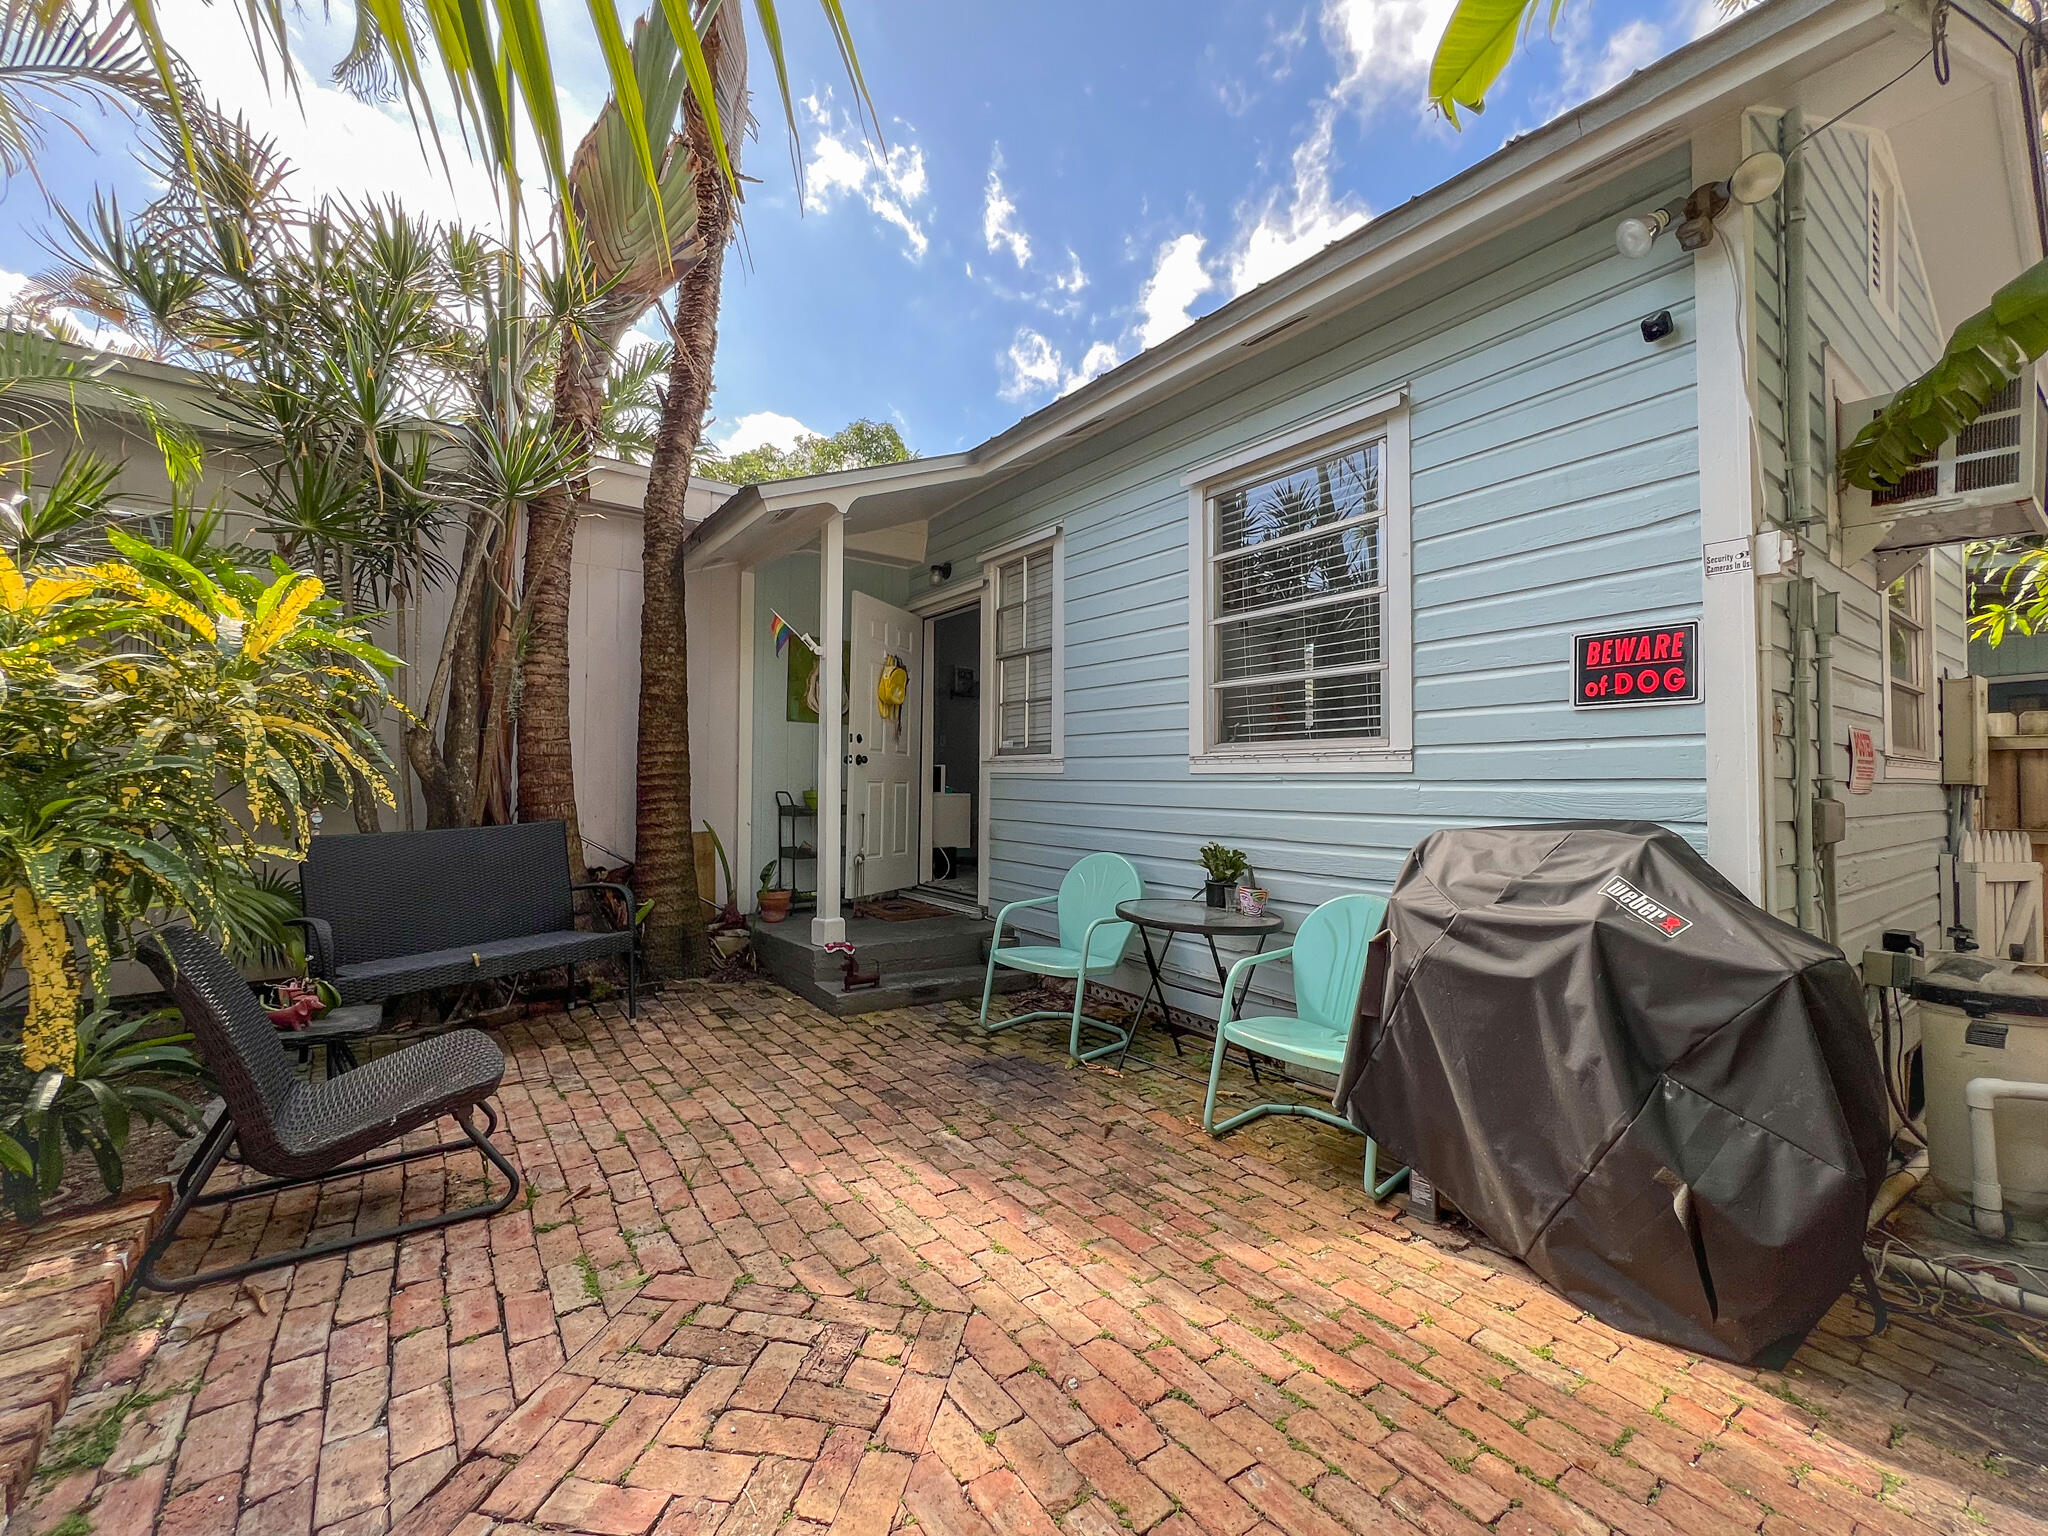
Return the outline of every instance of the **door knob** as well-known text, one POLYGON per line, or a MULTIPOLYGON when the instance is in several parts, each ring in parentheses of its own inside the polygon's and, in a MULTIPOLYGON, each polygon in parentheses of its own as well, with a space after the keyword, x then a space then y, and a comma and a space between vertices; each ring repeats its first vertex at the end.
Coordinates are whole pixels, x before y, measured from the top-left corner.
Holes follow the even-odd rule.
POLYGON ((856 754, 853 760, 856 765, 866 765, 869 760, 868 755, 864 754, 856 754))

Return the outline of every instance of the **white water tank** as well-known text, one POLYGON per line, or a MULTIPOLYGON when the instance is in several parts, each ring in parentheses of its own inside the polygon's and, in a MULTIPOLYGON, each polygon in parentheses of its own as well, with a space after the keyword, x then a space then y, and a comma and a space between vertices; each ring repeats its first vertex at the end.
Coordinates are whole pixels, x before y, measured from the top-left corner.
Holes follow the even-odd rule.
MULTIPOLYGON (((1914 987, 1921 1028, 1930 1173, 1946 1194, 1969 1206, 1974 1167, 1970 1112, 1964 1092, 1974 1078, 2048 1083, 2048 978, 2040 968, 1971 953, 1938 952, 1914 987)), ((1995 1108, 1997 1171, 2007 1211, 2038 1220, 2048 1215, 2048 1102, 2005 1098, 1995 1108)))

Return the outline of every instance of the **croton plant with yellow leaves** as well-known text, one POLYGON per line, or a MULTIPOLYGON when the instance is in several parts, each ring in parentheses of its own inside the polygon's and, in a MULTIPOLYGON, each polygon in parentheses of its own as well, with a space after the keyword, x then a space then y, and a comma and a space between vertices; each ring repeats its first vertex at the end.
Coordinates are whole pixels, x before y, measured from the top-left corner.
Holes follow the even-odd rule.
MULTIPOLYGON (((79 1039, 85 988, 106 999, 109 966, 138 927, 177 915, 217 933, 226 926, 218 893, 266 856, 292 857, 303 850, 314 806, 347 799, 352 776, 389 804, 385 753, 369 724, 390 701, 385 685, 397 663, 341 618, 318 579, 274 560, 268 574, 240 570, 223 560, 207 568, 117 531, 108 535, 115 559, 23 570, 0 550, 0 886, 29 984, 20 1063, 34 1078, 27 1106, 55 1102, 101 1042, 79 1039)), ((23 1106, 0 1106, 0 1171, 22 1175, 23 1106)))

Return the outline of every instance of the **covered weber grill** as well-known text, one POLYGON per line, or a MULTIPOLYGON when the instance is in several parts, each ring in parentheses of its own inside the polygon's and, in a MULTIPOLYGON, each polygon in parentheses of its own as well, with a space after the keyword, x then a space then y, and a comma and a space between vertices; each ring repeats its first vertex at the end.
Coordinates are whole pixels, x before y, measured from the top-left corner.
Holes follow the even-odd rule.
POLYGON ((1371 993, 1340 1082, 1338 1104, 1392 1154, 1420 1168, 1475 1225, 1569 1297, 1615 1327, 1732 1361, 1780 1365, 1861 1269, 1866 1216, 1885 1171, 1889 1134, 1881 1078, 1857 976, 1838 950, 1760 911, 1677 835, 1652 823, 1580 822, 1439 832, 1422 841, 1405 864, 1388 909, 1383 993, 1371 993))

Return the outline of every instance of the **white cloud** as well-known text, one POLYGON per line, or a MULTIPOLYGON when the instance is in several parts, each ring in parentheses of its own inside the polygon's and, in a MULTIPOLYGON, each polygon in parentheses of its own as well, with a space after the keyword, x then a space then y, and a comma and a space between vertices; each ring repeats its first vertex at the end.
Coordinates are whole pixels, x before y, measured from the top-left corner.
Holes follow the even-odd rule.
POLYGON ((822 213, 830 211, 838 197, 858 197, 878 218, 900 230, 906 241, 906 254, 912 262, 921 261, 930 244, 918 209, 930 190, 922 148, 907 137, 897 137, 884 154, 876 154, 850 116, 833 110, 829 99, 812 95, 802 103, 813 124, 811 156, 806 166, 805 208, 822 213))
POLYGON ((1088 286, 1089 279, 1077 254, 1069 247, 1067 251, 1069 267, 1066 273, 1054 276, 1053 287, 1062 294, 1077 294, 1088 286))
POLYGON ((1091 345, 1084 355, 1079 366, 1064 378, 1061 393, 1066 394, 1115 367, 1121 360, 1118 349, 1113 342, 1099 341, 1091 345))
POLYGON ((1199 234, 1185 233, 1164 243, 1157 252, 1153 271, 1142 289, 1138 302, 1142 317, 1139 333, 1140 346, 1150 348, 1192 324, 1191 305, 1214 286, 1214 279, 1202 261, 1205 241, 1199 234))
MULTIPOLYGON (((1659 26, 1644 19, 1631 20, 1603 38, 1594 33, 1591 6, 1571 10, 1557 32, 1560 55, 1556 85, 1535 104, 1547 120, 1613 88, 1634 72, 1652 63, 1665 52, 1665 39, 1659 26)), ((1716 0, 1704 0, 1708 9, 1716 9, 1716 0)))
POLYGON ((1304 9, 1289 26, 1282 28, 1275 24, 1266 48, 1259 55, 1258 62, 1267 77, 1276 84, 1283 81, 1291 74, 1296 60, 1307 39, 1308 29, 1308 12, 1304 9))
POLYGON ((1336 103, 1327 101, 1318 106, 1314 128, 1293 153, 1291 199, 1283 209, 1281 190, 1271 191, 1254 221, 1240 233, 1230 266, 1232 293, 1241 293, 1285 271, 1368 221, 1370 211, 1352 195, 1335 196, 1332 189, 1336 103))
POLYGON ((1005 375, 999 390, 1003 398, 1014 401, 1026 399, 1057 388, 1062 376, 1062 358, 1056 347, 1042 333, 1021 327, 1004 354, 1005 375))
POLYGON ((759 411, 745 414, 735 419, 723 436, 714 435, 713 443, 721 454, 732 455, 765 446, 787 449, 795 446, 799 438, 822 435, 796 418, 774 411, 759 411))
POLYGON ((1098 340, 1088 348, 1077 367, 1068 369, 1059 350, 1043 333, 1021 327, 1000 360, 1003 376, 998 390, 1006 400, 1020 401, 1052 395, 1064 396, 1117 365, 1121 359, 1116 344, 1098 340))
POLYGON ((1324 0, 1320 20, 1326 42, 1339 68, 1340 77, 1332 96, 1367 113, 1395 96, 1411 94, 1424 83, 1433 52, 1456 0, 1324 0))
POLYGON ((999 145, 993 153, 986 183, 983 228, 987 249, 992 252, 1007 249, 1020 271, 1030 260, 1031 244, 1027 234, 1016 221, 1016 207, 1007 194, 1000 177, 1003 161, 999 145))

